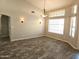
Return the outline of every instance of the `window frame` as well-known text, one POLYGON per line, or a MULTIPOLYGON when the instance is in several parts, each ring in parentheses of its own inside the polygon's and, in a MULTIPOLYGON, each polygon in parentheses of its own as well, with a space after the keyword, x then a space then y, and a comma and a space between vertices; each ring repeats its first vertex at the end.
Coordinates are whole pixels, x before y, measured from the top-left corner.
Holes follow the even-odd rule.
MULTIPOLYGON (((65 33, 64 31, 65 31, 65 16, 66 16, 66 10, 64 9, 54 11, 52 13, 54 12, 55 13, 55 12, 58 12, 57 14, 60 13, 61 10, 63 13, 62 15, 60 14, 60 16, 58 15, 56 16, 55 14, 54 16, 51 17, 49 14, 49 19, 48 19, 48 22, 49 22, 50 19, 60 19, 60 18, 63 18, 64 19, 64 25, 63 26, 64 28, 63 28, 63 34, 59 34, 59 33, 53 33, 53 32, 49 32, 47 27, 47 31, 48 33, 56 34, 56 35, 64 35, 65 33)), ((49 23, 48 23, 48 26, 49 26, 49 23)), ((50 13, 49 13, 50 14, 50 13)))

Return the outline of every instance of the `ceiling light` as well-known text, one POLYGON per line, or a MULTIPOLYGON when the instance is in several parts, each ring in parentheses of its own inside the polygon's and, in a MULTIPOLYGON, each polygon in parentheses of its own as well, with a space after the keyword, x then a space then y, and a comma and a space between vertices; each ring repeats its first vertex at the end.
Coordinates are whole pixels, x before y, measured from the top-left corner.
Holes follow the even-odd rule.
POLYGON ((44 6, 43 13, 42 17, 47 17, 45 5, 46 3, 46 1, 44 0, 44 6))

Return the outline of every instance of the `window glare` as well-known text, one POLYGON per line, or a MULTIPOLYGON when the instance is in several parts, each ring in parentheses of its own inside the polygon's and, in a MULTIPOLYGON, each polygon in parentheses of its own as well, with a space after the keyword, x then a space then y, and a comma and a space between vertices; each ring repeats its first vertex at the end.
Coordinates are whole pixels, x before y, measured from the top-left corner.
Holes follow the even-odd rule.
POLYGON ((77 12, 77 5, 74 5, 72 9, 72 11, 75 15, 77 12))
POLYGON ((60 34, 63 34, 64 26, 64 18, 60 18, 62 19, 55 19, 49 20, 48 31, 49 32, 60 34))
POLYGON ((70 36, 74 37, 75 36, 75 32, 76 24, 76 16, 72 17, 71 16, 71 20, 70 31, 70 36))

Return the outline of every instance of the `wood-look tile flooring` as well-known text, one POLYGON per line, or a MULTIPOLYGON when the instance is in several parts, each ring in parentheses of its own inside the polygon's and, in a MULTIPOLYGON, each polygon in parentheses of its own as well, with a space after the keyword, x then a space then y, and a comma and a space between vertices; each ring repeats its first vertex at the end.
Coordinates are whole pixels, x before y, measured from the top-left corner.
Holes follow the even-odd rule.
POLYGON ((8 38, 3 38, 1 39, 0 37, 0 59, 79 59, 79 51, 78 51, 74 49, 69 45, 65 43, 51 38, 45 37, 40 37, 38 38, 28 39, 16 41, 12 42, 8 41, 7 42, 8 38), (1 40, 4 39, 3 41, 1 40))

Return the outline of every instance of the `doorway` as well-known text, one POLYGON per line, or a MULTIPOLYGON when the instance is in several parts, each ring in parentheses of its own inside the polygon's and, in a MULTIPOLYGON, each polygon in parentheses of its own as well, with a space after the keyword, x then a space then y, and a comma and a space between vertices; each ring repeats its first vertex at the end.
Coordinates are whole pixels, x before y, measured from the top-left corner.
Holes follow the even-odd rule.
POLYGON ((9 28, 10 30, 9 25, 10 21, 10 17, 6 15, 1 15, 0 20, 0 39, 7 41, 10 40, 9 33, 9 28))

